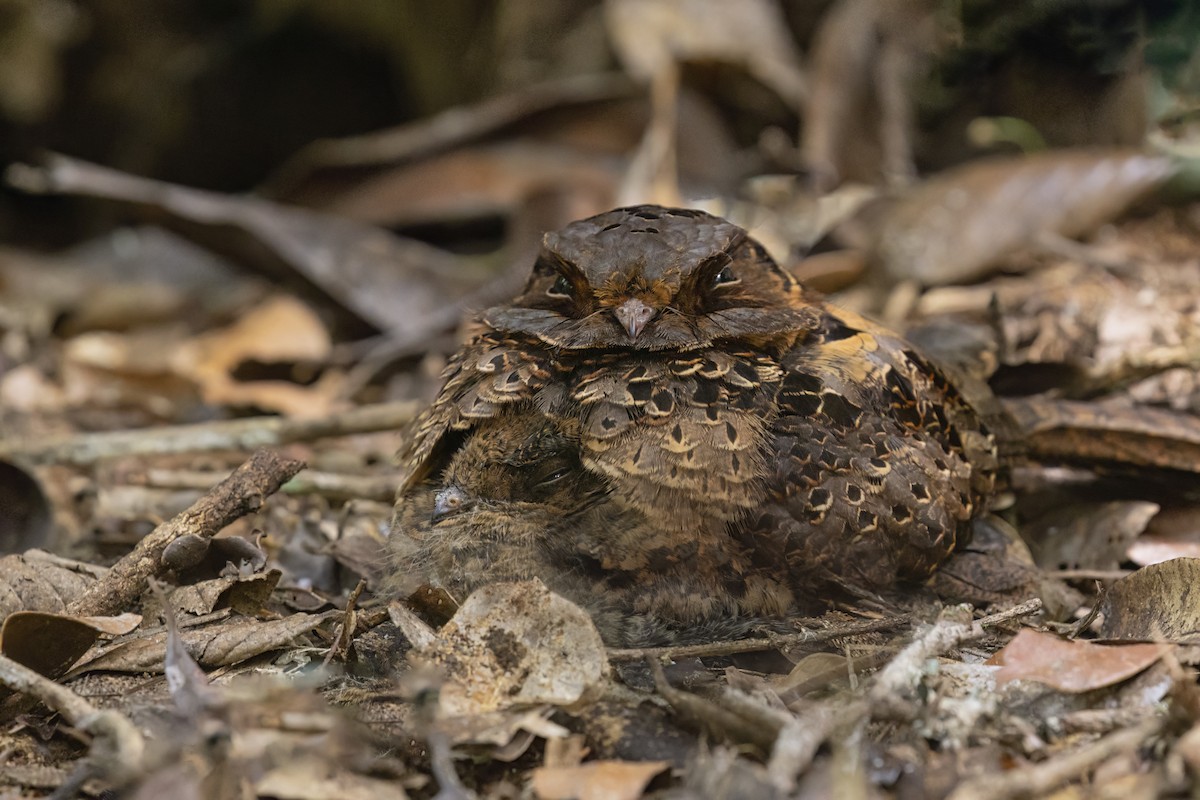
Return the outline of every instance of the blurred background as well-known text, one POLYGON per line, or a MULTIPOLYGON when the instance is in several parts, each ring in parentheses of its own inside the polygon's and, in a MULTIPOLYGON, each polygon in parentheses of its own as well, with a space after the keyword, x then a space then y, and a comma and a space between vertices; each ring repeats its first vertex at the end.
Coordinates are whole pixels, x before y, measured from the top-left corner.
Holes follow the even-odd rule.
MULTIPOLYGON (((168 3, 138 0, 1 0, 0 5, 0 158, 11 163, 50 149, 141 176, 224 192, 263 191, 276 199, 331 208, 395 228, 471 222, 473 234, 494 235, 531 183, 558 188, 616 177, 644 137, 652 100, 673 107, 682 131, 677 159, 685 197, 736 196, 751 175, 807 174, 821 191, 848 180, 875 184, 932 172, 987 153, 1089 145, 1140 145, 1151 128, 1187 125, 1194 110, 1200 18, 1193 0, 1024 0, 893 0, 846 2, 815 0, 673 1, 453 0, 433 6, 414 0, 184 0, 168 3), (394 143, 351 153, 305 150, 320 139, 368 134, 430 118, 453 108, 462 112, 459 121, 394 143), (469 165, 441 162, 457 181, 475 172, 470 186, 447 186, 431 156, 485 141, 521 147, 469 165), (387 169, 426 160, 425 179, 388 189, 378 183, 387 169), (478 105, 498 97, 511 102, 490 114, 478 105), (361 168, 346 175, 346 160, 361 168)), ((0 207, 0 235, 9 242, 45 247, 73 242, 114 224, 100 206, 30 199, 7 192, 0 207)))

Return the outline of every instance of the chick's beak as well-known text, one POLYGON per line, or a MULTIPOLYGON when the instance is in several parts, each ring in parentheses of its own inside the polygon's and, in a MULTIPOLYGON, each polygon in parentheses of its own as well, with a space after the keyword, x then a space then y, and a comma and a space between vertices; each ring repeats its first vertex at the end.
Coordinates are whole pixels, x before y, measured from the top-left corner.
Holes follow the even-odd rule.
POLYGON ((636 339, 645 326, 656 316, 656 310, 639 299, 631 297, 615 309, 613 313, 632 339, 636 339))
POLYGON ((465 510, 468 504, 465 492, 456 486, 452 485, 439 492, 435 497, 435 501, 431 519, 432 523, 437 523, 465 510))

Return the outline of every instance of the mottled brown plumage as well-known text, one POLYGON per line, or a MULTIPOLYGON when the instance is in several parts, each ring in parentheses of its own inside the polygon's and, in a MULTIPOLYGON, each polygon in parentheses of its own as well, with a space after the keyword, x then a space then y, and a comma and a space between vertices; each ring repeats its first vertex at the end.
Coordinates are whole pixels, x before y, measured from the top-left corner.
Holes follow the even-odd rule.
POLYGON ((653 553, 671 552, 673 564, 690 558, 701 572, 732 561, 740 578, 772 586, 770 593, 747 587, 742 596, 773 595, 751 614, 778 602, 780 578, 799 596, 819 594, 835 583, 860 592, 927 577, 953 550, 986 500, 996 469, 994 441, 976 414, 947 380, 900 337, 826 303, 777 266, 744 229, 701 212, 645 206, 607 212, 548 235, 527 287, 512 303, 485 312, 481 331, 452 360, 441 393, 421 419, 404 459, 408 469, 398 505, 424 491, 473 446, 519 418, 570 433, 585 480, 603 480, 606 507, 637 520, 636 535, 613 536, 598 569, 630 568, 644 577, 659 573, 653 553))
POLYGON ((720 551, 706 551, 674 530, 656 529, 643 515, 609 496, 608 479, 581 467, 577 425, 569 418, 551 422, 531 408, 516 406, 476 426, 450 460, 438 481, 410 489, 398 503, 393 535, 404 539, 402 569, 448 592, 459 601, 483 583, 538 577, 554 591, 589 609, 606 642, 613 645, 654 645, 741 635, 756 628, 789 629, 781 616, 793 607, 786 581, 774 585, 756 573, 740 544, 726 536, 720 551))

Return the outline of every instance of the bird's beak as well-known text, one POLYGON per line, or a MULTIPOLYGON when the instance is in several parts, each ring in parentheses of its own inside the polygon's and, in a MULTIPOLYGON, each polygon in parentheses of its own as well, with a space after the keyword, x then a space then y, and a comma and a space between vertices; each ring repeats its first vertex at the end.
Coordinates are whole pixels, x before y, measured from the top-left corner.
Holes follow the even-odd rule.
POLYGON ((435 497, 434 507, 431 518, 431 523, 437 523, 464 511, 468 506, 467 498, 465 492, 456 486, 451 485, 439 492, 435 497))
POLYGON ((649 306, 639 299, 631 297, 615 309, 613 313, 632 339, 636 339, 645 326, 654 318, 657 312, 653 307, 649 306))

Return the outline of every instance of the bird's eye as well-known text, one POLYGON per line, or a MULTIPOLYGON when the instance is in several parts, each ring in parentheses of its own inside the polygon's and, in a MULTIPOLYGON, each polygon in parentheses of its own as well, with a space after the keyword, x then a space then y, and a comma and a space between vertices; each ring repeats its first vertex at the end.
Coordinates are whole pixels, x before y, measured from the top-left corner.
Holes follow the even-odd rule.
POLYGON ((549 486, 565 478, 571 471, 570 467, 564 466, 544 476, 539 482, 539 486, 549 486))
POLYGON ((573 287, 571 282, 564 276, 559 275, 547 292, 547 296, 564 297, 571 297, 573 287))
POLYGON ((713 286, 719 286, 725 284, 732 283, 737 280, 733 272, 730 267, 726 266, 715 275, 713 281, 713 286))

